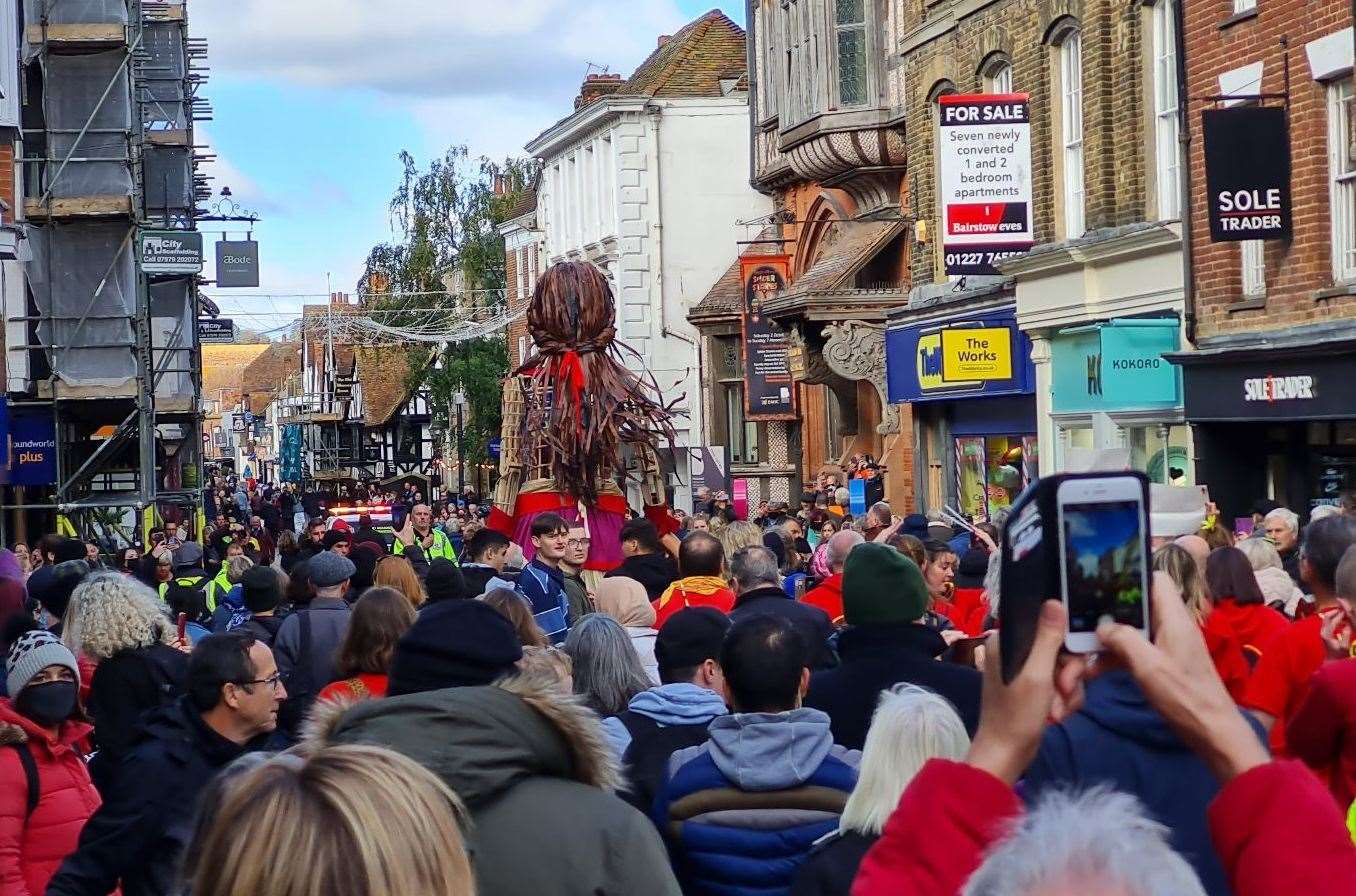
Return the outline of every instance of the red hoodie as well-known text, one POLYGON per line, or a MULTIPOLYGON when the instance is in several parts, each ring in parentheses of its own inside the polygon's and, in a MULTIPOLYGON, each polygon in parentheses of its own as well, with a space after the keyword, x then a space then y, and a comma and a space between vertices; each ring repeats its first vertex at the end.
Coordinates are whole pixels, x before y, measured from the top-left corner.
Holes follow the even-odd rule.
POLYGON ((802 602, 819 608, 825 611, 835 626, 841 626, 844 622, 843 594, 842 589, 843 574, 839 572, 831 575, 804 595, 802 602))
POLYGON ((1291 622, 1282 614, 1263 604, 1239 605, 1231 596, 1216 600, 1211 617, 1219 616, 1232 628, 1242 648, 1256 656, 1260 656, 1272 638, 1287 628, 1291 622))
POLYGON ((1316 770, 1329 772, 1331 790, 1340 808, 1344 810, 1356 799, 1356 660, 1348 659, 1325 663, 1313 674, 1307 691, 1285 720, 1286 744, 1290 753, 1316 770))
MULTIPOLYGON (((1250 770, 1226 784, 1207 810, 1212 839, 1236 896, 1277 896, 1299 892, 1309 896, 1347 895, 1356 876, 1356 852, 1341 815, 1318 781, 1297 762, 1274 761, 1250 770)), ((851 891, 852 896, 954 896, 982 863, 986 851, 1003 836, 1023 808, 1012 789, 988 773, 958 762, 931 759, 908 786, 878 841, 865 856, 851 891), (919 849, 918 832, 927 831, 928 849, 919 849)))

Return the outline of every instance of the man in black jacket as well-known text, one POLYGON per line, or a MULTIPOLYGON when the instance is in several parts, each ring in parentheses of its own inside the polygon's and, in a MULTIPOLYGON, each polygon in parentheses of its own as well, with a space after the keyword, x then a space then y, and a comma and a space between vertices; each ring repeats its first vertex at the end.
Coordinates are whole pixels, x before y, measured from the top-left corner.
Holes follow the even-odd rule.
POLYGON ((608 577, 626 577, 634 579, 644 586, 651 601, 658 599, 679 576, 676 564, 662 546, 657 528, 647 519, 639 518, 627 522, 622 526, 619 535, 624 560, 618 567, 607 573, 608 577))
POLYGON ((824 668, 833 665, 833 656, 827 642, 835 627, 823 609, 791 599, 782 586, 777 559, 771 550, 760 545, 738 549, 731 559, 731 569, 736 599, 730 614, 731 624, 756 615, 773 615, 783 617, 793 624, 810 650, 810 668, 824 668))
POLYGON ((186 697, 147 716, 138 741, 113 774, 113 784, 105 800, 83 828, 76 851, 66 858, 47 888, 47 896, 105 896, 121 883, 122 896, 166 896, 173 891, 179 861, 191 838, 198 795, 217 771, 245 752, 260 748, 276 726, 278 707, 286 694, 269 649, 243 633, 229 632, 200 640, 189 660, 186 697))
POLYGON ((495 577, 511 581, 511 574, 504 573, 511 540, 507 536, 488 528, 481 528, 463 545, 461 571, 469 597, 478 597, 486 594, 488 582, 495 577))
POLYGON ((864 543, 852 548, 844 565, 842 585, 845 622, 849 626, 838 636, 839 667, 814 674, 804 704, 829 714, 835 742, 851 749, 861 749, 881 690, 905 681, 932 690, 951 702, 972 737, 977 726, 980 704, 981 676, 975 669, 936 660, 948 646, 939 633, 918 623, 928 608, 928 588, 916 563, 885 544, 864 543))

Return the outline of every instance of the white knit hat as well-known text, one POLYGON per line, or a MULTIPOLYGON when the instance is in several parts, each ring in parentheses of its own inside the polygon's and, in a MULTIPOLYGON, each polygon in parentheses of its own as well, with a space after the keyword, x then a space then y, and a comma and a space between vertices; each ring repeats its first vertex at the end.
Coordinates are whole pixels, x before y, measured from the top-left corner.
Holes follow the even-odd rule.
POLYGON ((54 665, 65 666, 71 670, 78 685, 79 679, 79 669, 75 656, 56 636, 45 630, 37 629, 23 633, 10 647, 6 664, 6 679, 7 691, 12 700, 44 668, 54 665))

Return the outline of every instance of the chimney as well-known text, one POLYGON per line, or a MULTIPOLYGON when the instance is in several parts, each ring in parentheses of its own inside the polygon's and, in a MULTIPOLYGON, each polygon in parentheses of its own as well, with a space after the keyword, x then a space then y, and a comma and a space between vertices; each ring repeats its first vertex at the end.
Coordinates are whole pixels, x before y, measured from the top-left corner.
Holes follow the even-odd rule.
POLYGON ((576 110, 584 107, 592 103, 601 97, 616 92, 622 86, 622 76, 618 74, 589 74, 581 86, 581 91, 574 104, 576 110))
POLYGON ((668 44, 672 39, 672 35, 659 35, 657 42, 657 48, 662 48, 668 44))

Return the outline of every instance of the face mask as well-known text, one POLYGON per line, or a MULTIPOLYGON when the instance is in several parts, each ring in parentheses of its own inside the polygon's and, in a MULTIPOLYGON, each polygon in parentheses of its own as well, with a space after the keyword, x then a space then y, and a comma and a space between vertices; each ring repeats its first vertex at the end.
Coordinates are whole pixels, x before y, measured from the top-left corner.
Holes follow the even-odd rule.
POLYGON ((78 687, 77 682, 55 681, 25 687, 14 702, 16 710, 42 727, 51 727, 57 725, 71 716, 75 709, 78 687))

